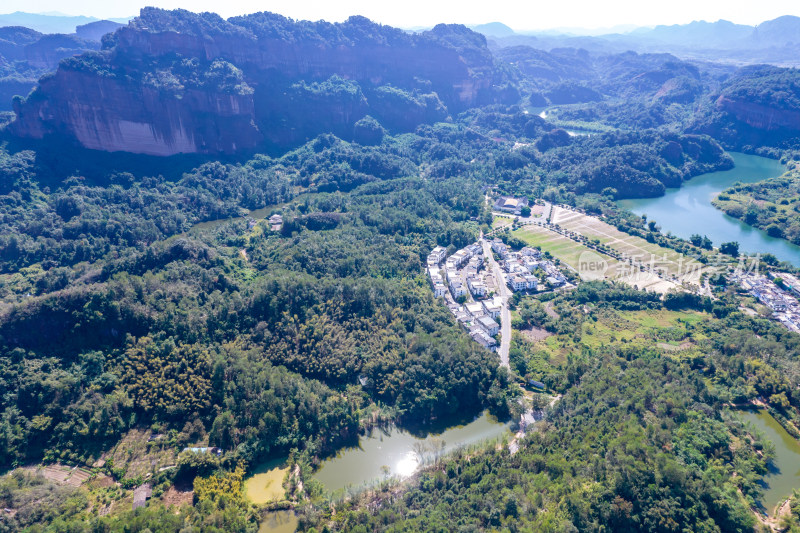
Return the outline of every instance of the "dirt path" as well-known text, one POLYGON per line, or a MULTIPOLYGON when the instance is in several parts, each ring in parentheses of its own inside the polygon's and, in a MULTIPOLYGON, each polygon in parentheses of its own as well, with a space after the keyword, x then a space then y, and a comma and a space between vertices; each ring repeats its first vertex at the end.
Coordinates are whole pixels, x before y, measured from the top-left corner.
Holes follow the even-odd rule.
POLYGON ((292 474, 297 480, 297 489, 296 493, 301 495, 305 498, 304 491, 304 486, 300 474, 300 465, 295 463, 295 467, 292 474))

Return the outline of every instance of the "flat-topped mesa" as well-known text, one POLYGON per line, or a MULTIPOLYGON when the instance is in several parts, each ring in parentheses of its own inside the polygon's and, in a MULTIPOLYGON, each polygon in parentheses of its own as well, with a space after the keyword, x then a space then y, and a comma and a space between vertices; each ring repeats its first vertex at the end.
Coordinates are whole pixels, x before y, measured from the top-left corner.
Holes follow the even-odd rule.
POLYGON ((491 102, 500 91, 493 90, 499 76, 483 36, 458 25, 440 25, 422 34, 411 34, 355 16, 342 23, 294 21, 271 13, 261 13, 225 20, 214 14, 146 8, 130 24, 105 37, 102 51, 64 60, 55 74, 43 77, 29 99, 15 101, 16 120, 9 126, 13 135, 37 140, 49 135, 67 136, 86 148, 165 156, 180 153, 229 153, 252 150, 260 146, 291 147, 328 130, 346 138, 352 135, 354 123, 369 113, 390 129, 407 130, 477 104, 491 102))

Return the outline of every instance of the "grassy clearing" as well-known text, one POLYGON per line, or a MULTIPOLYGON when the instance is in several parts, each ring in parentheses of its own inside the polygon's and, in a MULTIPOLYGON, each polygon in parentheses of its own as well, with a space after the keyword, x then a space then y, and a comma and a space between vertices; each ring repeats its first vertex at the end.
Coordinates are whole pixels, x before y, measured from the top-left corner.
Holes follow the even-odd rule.
MULTIPOLYGON (((591 250, 584 245, 573 241, 559 234, 545 228, 538 226, 525 226, 512 234, 531 245, 540 247, 543 252, 548 252, 553 256, 574 269, 578 270, 580 255, 591 250)), ((609 265, 607 280, 611 278, 615 271, 618 263, 615 259, 609 257, 605 257, 609 265)))
POLYGON ((102 456, 106 462, 112 458, 114 466, 125 470, 125 478, 144 477, 148 474, 155 474, 161 468, 169 467, 177 464, 177 451, 164 438, 149 443, 150 431, 142 430, 131 430, 123 438, 117 446, 102 456))
POLYGON ((707 314, 698 312, 655 310, 646 311, 610 311, 598 313, 599 318, 596 322, 584 323, 582 343, 595 347, 601 344, 613 342, 615 338, 636 345, 643 345, 650 346, 657 343, 662 343, 678 345, 688 340, 694 336, 694 326, 699 322, 707 319, 707 314))
POLYGON ((585 321, 582 327, 580 338, 576 339, 573 335, 554 335, 530 344, 533 351, 546 356, 550 365, 556 367, 566 362, 568 355, 576 355, 587 349, 597 351, 609 346, 620 344, 658 349, 671 357, 681 358, 695 356, 699 351, 698 345, 707 337, 695 331, 695 325, 709 318, 706 313, 687 311, 651 310, 643 311, 624 311, 600 310, 593 313, 592 318, 585 321))
POLYGON ((511 226, 513 224, 513 220, 509 217, 493 215, 492 229, 499 229, 507 226, 511 226))

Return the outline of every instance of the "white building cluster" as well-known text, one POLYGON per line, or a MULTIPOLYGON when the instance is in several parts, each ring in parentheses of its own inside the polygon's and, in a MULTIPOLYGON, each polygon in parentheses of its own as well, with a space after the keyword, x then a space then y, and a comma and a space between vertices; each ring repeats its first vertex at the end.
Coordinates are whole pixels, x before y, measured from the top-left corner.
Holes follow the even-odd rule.
MULTIPOLYGON (((738 276, 734 276, 733 280, 738 282, 742 288, 748 291, 761 303, 770 309, 773 313, 773 317, 791 331, 800 332, 800 305, 795 297, 788 292, 782 289, 766 276, 757 274, 743 273, 738 276)), ((771 278, 780 277, 792 292, 800 293, 800 284, 795 277, 787 274, 773 274, 771 278)))
POLYGON ((539 287, 539 278, 534 274, 538 269, 544 273, 547 283, 552 287, 560 287, 566 283, 566 279, 557 267, 549 261, 542 258, 540 251, 526 246, 517 252, 511 251, 500 239, 495 239, 492 243, 492 249, 501 259, 501 266, 507 274, 507 284, 514 291, 536 291, 539 287))
POLYGON ((497 342, 494 337, 499 333, 500 326, 495 319, 500 316, 502 305, 500 296, 492 296, 496 289, 498 281, 484 269, 483 248, 477 243, 473 243, 447 257, 445 248, 437 247, 429 254, 427 262, 429 276, 436 297, 443 297, 448 307, 461 325, 468 330, 471 337, 478 343, 491 350, 497 350, 497 342), (469 300, 462 305, 457 300, 463 296, 469 300))

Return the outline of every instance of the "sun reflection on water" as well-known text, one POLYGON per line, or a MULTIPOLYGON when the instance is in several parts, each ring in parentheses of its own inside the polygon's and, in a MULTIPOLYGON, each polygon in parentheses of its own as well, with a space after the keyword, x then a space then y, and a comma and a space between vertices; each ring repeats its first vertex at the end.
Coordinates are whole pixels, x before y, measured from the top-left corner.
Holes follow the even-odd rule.
POLYGON ((415 453, 409 451, 401 460, 396 463, 394 470, 394 474, 402 478, 410 477, 417 469, 419 465, 418 459, 415 453))

